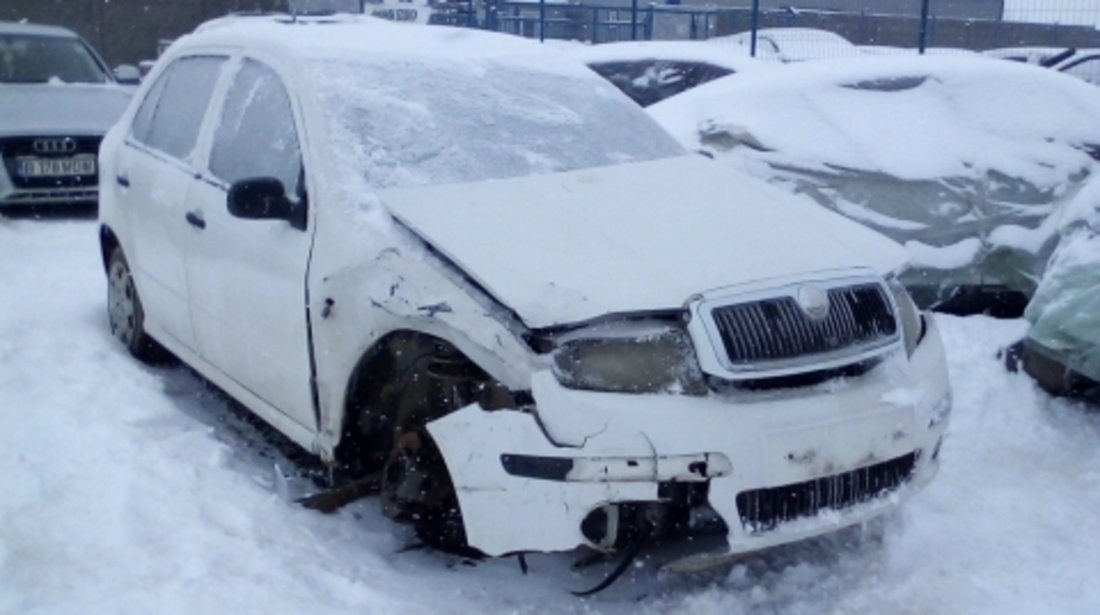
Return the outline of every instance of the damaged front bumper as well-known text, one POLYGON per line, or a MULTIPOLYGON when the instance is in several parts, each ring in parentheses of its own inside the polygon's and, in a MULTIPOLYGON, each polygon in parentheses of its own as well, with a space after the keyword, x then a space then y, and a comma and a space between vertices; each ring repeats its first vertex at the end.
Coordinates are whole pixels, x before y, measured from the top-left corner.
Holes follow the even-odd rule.
POLYGON ((941 341, 934 321, 929 316, 927 334, 910 358, 892 357, 862 376, 811 387, 764 394, 691 396, 594 393, 563 388, 549 372, 538 372, 532 380, 537 412, 486 411, 473 404, 427 425, 444 457, 458 497, 469 545, 492 556, 524 551, 560 551, 582 546, 612 548, 619 507, 666 502, 686 488, 703 496, 702 508, 724 523, 729 553, 746 552, 814 536, 867 520, 890 509, 934 476, 951 403, 941 341))

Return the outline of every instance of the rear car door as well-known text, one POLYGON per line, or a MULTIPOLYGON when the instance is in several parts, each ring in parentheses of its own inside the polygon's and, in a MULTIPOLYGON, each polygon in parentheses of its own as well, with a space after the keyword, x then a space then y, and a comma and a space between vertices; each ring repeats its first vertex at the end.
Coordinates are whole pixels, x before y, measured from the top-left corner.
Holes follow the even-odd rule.
POLYGON ((205 55, 179 58, 169 65, 150 89, 134 118, 129 135, 116 160, 116 177, 101 180, 118 182, 117 198, 132 227, 127 256, 142 297, 149 329, 171 347, 193 350, 196 344, 188 304, 189 292, 184 253, 188 241, 195 228, 189 222, 186 194, 197 175, 194 159, 201 129, 222 69, 228 60, 226 56, 205 55))
POLYGON ((313 230, 311 222, 302 230, 283 220, 243 219, 232 216, 227 210, 227 191, 238 180, 263 177, 280 179, 288 196, 305 206, 307 177, 302 161, 297 113, 281 77, 268 64, 245 58, 232 71, 222 104, 215 115, 207 169, 188 195, 195 213, 203 219, 205 228, 191 237, 187 266, 191 287, 191 302, 199 350, 204 360, 274 409, 310 431, 317 428, 312 391, 312 375, 307 316, 306 277, 313 230))

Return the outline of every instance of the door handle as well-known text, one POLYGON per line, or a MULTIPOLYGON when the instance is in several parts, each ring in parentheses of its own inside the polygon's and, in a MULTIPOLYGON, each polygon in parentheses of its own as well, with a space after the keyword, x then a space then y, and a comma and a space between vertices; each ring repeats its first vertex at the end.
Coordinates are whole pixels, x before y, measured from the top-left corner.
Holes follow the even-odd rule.
POLYGON ((206 225, 205 219, 203 217, 200 210, 194 210, 186 212, 185 217, 186 221, 193 226, 199 229, 205 229, 206 225))
POLYGON ((121 174, 116 176, 116 182, 121 186, 126 188, 130 188, 130 181, 127 175, 121 174))

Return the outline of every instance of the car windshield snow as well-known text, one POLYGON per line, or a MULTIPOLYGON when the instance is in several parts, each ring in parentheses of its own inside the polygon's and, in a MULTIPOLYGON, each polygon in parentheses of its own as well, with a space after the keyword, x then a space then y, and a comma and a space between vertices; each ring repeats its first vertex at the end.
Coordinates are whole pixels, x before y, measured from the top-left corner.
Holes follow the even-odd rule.
POLYGON ((52 36, 4 34, 0 36, 0 83, 44 83, 56 80, 69 83, 103 83, 109 80, 103 68, 80 39, 52 36))
POLYGON ((431 63, 405 59, 354 61, 330 59, 310 67, 338 157, 362 172, 373 189, 469 182, 573 170, 681 155, 684 150, 632 103, 600 78, 540 71, 532 68, 485 63, 431 63))

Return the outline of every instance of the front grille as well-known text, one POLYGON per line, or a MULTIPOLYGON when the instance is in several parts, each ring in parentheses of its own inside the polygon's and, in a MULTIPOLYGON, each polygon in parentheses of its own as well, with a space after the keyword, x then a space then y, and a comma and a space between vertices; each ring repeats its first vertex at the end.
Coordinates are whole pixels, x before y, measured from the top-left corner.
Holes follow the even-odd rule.
POLYGON ((46 154, 36 153, 34 149, 34 141, 40 137, 14 137, 0 140, 0 154, 6 167, 6 171, 14 186, 19 189, 46 189, 96 187, 98 179, 97 174, 66 177, 23 177, 17 173, 18 167, 17 158, 24 157, 49 158, 70 157, 80 155, 97 155, 101 137, 95 136, 70 137, 75 144, 75 149, 71 152, 55 154, 46 154))
POLYGON ((816 320, 807 315, 793 297, 785 296, 716 307, 711 313, 730 365, 735 369, 761 363, 786 361, 816 355, 842 353, 846 350, 856 351, 885 344, 896 336, 897 326, 891 303, 881 285, 873 283, 829 289, 827 293, 829 310, 824 318, 816 320))
POLYGON ((736 500, 740 518, 746 530, 756 533, 770 530, 784 522, 813 516, 823 510, 841 510, 882 496, 896 489, 912 475, 916 460, 916 453, 911 453, 885 462, 833 476, 777 487, 746 491, 739 494, 736 500))

